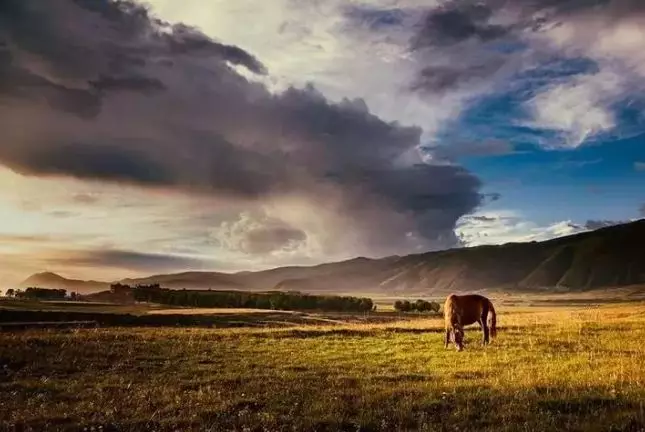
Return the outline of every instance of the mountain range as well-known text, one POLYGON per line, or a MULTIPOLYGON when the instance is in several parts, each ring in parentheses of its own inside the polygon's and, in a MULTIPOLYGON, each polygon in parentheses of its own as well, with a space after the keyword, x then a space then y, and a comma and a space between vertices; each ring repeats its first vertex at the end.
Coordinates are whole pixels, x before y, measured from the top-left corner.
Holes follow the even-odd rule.
MULTIPOLYGON (((317 293, 362 293, 376 295, 423 295, 450 292, 488 290, 507 291, 532 291, 553 290, 580 291, 593 289, 645 284, 645 220, 637 221, 546 241, 463 248, 403 256, 395 256, 378 259, 360 258, 308 267, 282 267, 264 271, 232 273, 210 272, 189 272, 152 276, 135 279, 124 279, 118 282, 131 285, 156 283, 168 288, 231 290, 289 290, 317 293)), ((21 287, 34 286, 63 289, 85 293, 101 291, 109 288, 110 283, 67 279, 53 273, 38 273, 21 283, 21 287)))

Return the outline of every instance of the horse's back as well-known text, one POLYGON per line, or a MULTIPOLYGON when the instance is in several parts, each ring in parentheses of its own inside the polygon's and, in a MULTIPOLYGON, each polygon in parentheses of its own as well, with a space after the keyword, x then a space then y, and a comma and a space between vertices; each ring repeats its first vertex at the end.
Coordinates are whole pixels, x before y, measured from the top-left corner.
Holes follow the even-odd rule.
POLYGON ((463 301, 468 303, 487 302, 488 302, 488 298, 482 295, 478 294, 466 294, 464 295, 458 296, 454 295, 452 296, 459 298, 460 301, 463 301))

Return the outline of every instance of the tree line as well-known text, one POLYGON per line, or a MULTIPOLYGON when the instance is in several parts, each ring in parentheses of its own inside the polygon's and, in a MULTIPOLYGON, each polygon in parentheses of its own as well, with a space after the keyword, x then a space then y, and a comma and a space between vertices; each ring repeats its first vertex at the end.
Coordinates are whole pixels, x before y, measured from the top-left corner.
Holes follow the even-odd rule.
MULTIPOLYGON (((347 296, 315 295, 296 292, 286 292, 276 291, 257 293, 258 292, 229 291, 177 290, 161 288, 158 284, 152 285, 140 285, 132 288, 133 297, 136 301, 157 303, 166 305, 214 308, 244 308, 286 310, 312 310, 342 312, 367 312, 375 309, 372 299, 347 296)), ((119 289, 125 289, 121 285, 119 289)))
POLYGON ((63 289, 52 289, 36 287, 29 287, 24 290, 18 289, 8 289, 5 294, 6 297, 10 297, 22 299, 47 300, 74 300, 79 296, 73 291, 68 298, 67 290, 63 289))
POLYGON ((401 312, 430 312, 439 313, 441 306, 439 303, 431 301, 427 301, 419 299, 411 303, 409 300, 397 300, 394 304, 394 310, 401 312))

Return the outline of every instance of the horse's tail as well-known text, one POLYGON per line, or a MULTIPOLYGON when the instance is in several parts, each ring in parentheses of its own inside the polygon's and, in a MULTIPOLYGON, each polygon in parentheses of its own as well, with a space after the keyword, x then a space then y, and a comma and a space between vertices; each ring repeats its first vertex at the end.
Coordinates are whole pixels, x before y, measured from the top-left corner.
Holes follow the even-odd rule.
POLYGON ((489 299, 488 302, 490 317, 490 325, 489 323, 491 337, 495 338, 497 334, 497 330, 496 325, 497 325, 496 312, 494 307, 491 301, 489 299))

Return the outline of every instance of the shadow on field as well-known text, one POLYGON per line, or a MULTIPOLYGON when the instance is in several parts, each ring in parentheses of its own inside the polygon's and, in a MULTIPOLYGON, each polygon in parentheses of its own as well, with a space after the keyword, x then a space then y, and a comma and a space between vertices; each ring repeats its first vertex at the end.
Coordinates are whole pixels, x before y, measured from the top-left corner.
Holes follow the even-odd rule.
MULTIPOLYGON (((382 336, 385 334, 443 334, 445 330, 441 327, 429 327, 425 328, 405 327, 392 327, 354 328, 345 327, 339 328, 296 328, 267 333, 255 333, 249 336, 261 338, 291 338, 302 339, 334 336, 367 337, 382 336)), ((498 333, 519 334, 525 332, 526 328, 507 326, 498 327, 498 333)), ((481 331, 479 327, 468 327, 465 332, 472 337, 479 337, 481 331)), ((532 324, 531 329, 552 327, 552 324, 532 324)))
POLYGON ((602 410, 610 411, 617 408, 628 409, 639 409, 640 405, 630 401, 604 396, 584 396, 576 400, 566 399, 549 399, 537 402, 537 405, 540 410, 553 414, 564 414, 587 415, 595 413, 602 410))
POLYGON ((349 328, 329 329, 292 329, 283 331, 264 334, 260 333, 254 336, 273 338, 298 338, 303 339, 310 338, 336 336, 369 337, 380 335, 387 333, 407 333, 412 334, 435 333, 443 333, 443 329, 431 328, 400 328, 393 327, 389 328, 353 329, 349 328))
POLYGON ((33 328, 68 328, 91 327, 191 327, 214 328, 238 328, 242 327, 259 328, 277 328, 304 325, 388 324, 387 323, 433 318, 435 316, 404 316, 392 314, 372 313, 329 313, 279 312, 223 313, 219 314, 215 311, 211 314, 148 314, 138 315, 130 314, 63 311, 21 310, 3 310, 0 314, 0 330, 21 330, 33 328))
MULTIPOLYGON (((339 404, 329 404, 325 413, 317 411, 315 405, 307 404, 311 389, 302 389, 302 394, 289 394, 295 403, 277 403, 271 400, 261 400, 246 392, 243 398, 229 401, 218 406, 209 406, 195 412, 191 419, 169 416, 164 419, 148 419, 124 418, 103 422, 84 421, 63 416, 56 416, 14 424, 17 430, 37 430, 52 429, 70 431, 192 431, 213 430, 258 431, 362 431, 435 430, 484 431, 500 430, 500 425, 508 426, 503 430, 605 430, 630 432, 642 431, 645 426, 639 404, 620 396, 609 396, 605 389, 597 388, 570 389, 566 392, 554 387, 523 391, 512 395, 485 386, 475 390, 468 387, 446 388, 431 395, 419 389, 397 390, 368 396, 360 391, 340 393, 332 386, 326 389, 318 389, 321 393, 338 399, 339 404), (611 427, 599 428, 610 423, 611 427)), ((357 391, 360 387, 360 381, 348 385, 357 391)))

